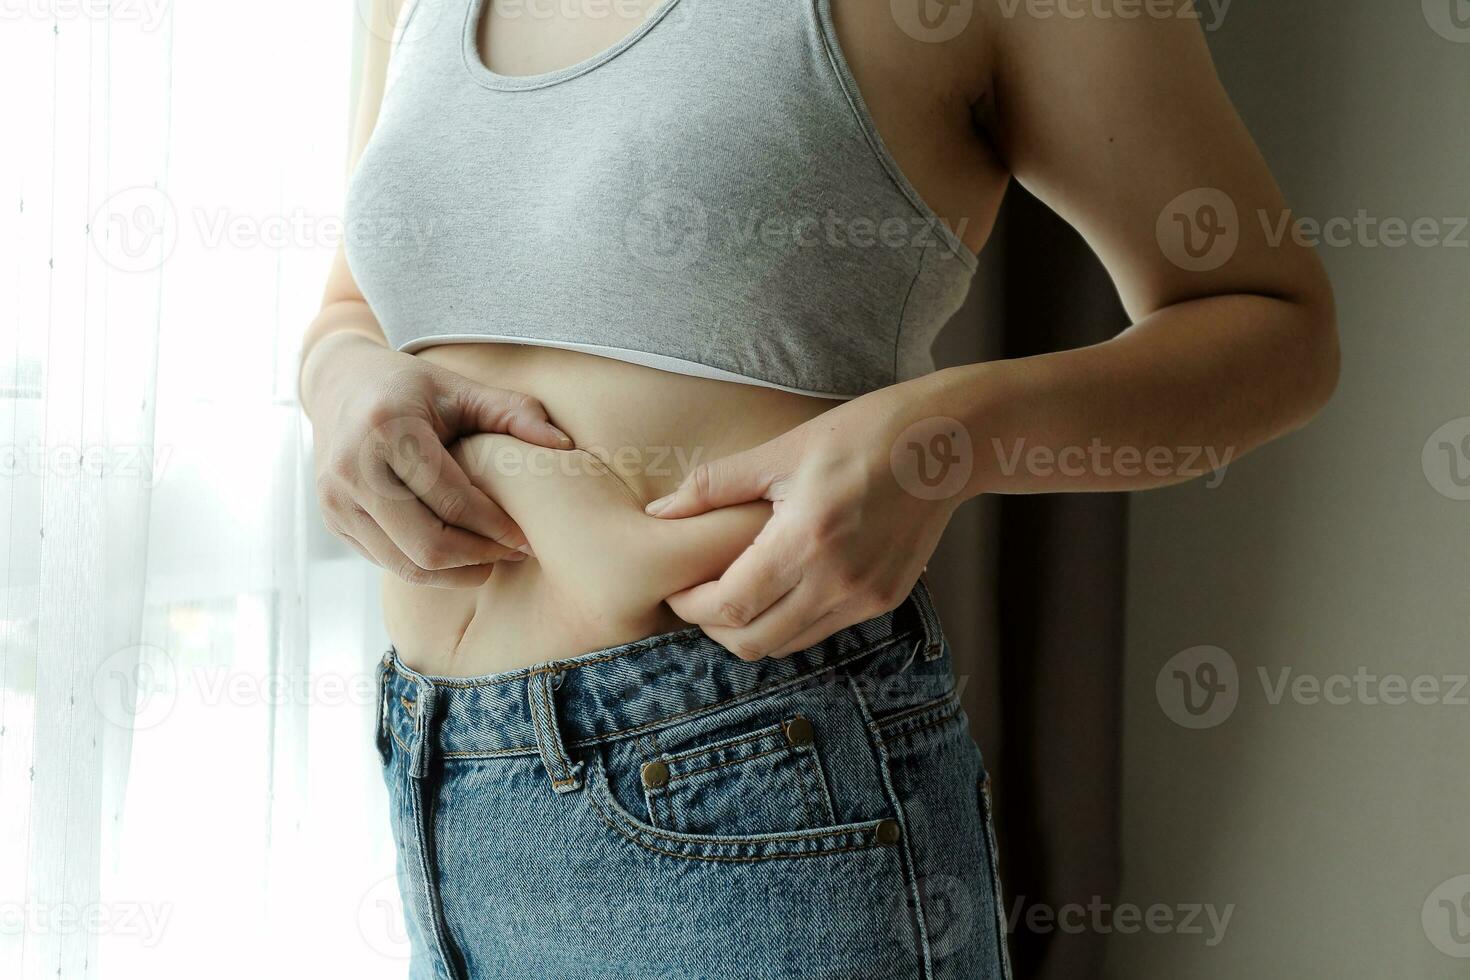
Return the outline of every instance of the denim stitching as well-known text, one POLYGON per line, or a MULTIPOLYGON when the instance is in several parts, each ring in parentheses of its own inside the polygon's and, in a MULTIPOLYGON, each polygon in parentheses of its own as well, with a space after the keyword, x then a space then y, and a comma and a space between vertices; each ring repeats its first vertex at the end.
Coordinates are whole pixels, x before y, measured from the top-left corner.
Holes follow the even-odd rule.
MULTIPOLYGON (((602 744, 651 729, 658 728, 682 719, 758 698, 780 690, 888 648, 912 636, 915 631, 909 630, 902 633, 892 635, 848 655, 782 681, 773 683, 730 698, 704 705, 638 725, 592 736, 572 742, 572 747, 579 748, 602 744)), ((508 749, 498 749, 479 751, 443 752, 442 756, 460 758, 487 758, 499 755, 539 753, 538 746, 524 746, 508 749)), ((517 678, 512 677, 483 684, 443 684, 439 686, 467 689, 504 683, 517 678)), ((407 680, 413 679, 402 674, 395 662, 393 669, 407 680)), ((598 662, 620 658, 629 654, 619 654, 598 662)), ((552 672, 548 669, 539 672, 552 672)))
POLYGON ((748 692, 639 725, 606 733, 571 743, 577 747, 598 744, 647 729, 660 727, 689 716, 705 713, 725 706, 752 700, 786 688, 812 677, 884 649, 907 638, 909 633, 889 637, 873 645, 804 673, 748 692))
MULTIPOLYGON (((597 665, 637 654, 656 650, 684 640, 697 638, 703 635, 699 626, 633 642, 628 649, 595 658, 574 662, 566 660, 518 670, 505 676, 487 679, 430 678, 438 687, 464 689, 497 686, 543 673, 568 673, 589 666, 597 665)), ((873 647, 860 652, 870 652, 894 641, 913 635, 917 630, 911 629, 901 633, 894 633, 873 647)), ((416 683, 416 678, 407 673, 396 659, 389 666, 405 680, 416 683)), ((830 667, 852 659, 848 657, 826 666, 830 667)), ((917 631, 923 633, 922 625, 917 631)))
POLYGON ((919 872, 910 841, 910 826, 891 774, 888 754, 884 740, 878 734, 876 721, 868 704, 855 680, 849 677, 849 684, 855 701, 873 738, 872 747, 877 757, 880 778, 900 829, 900 836, 896 845, 900 850, 905 882, 914 908, 921 974, 925 980, 933 980, 933 959, 923 901, 919 886, 919 872))
POLYGON ((459 972, 450 954, 450 942, 447 925, 443 920, 442 905, 429 868, 427 850, 428 820, 423 805, 422 797, 426 791, 425 783, 410 776, 407 791, 412 814, 414 842, 413 850, 421 873, 430 928, 438 958, 450 976, 458 980, 459 972))
POLYGON ((960 711, 961 705, 957 697, 952 692, 940 698, 922 705, 879 719, 874 719, 873 730, 882 737, 902 735, 903 731, 892 731, 918 719, 924 722, 918 727, 925 727, 932 722, 922 716, 932 712, 939 712, 938 721, 942 722, 960 711))
POLYGON ((813 743, 803 759, 803 764, 799 768, 807 778, 809 794, 807 805, 810 820, 816 824, 836 822, 835 807, 830 793, 827 788, 819 751, 813 743), (817 800, 817 806, 824 808, 825 813, 821 810, 814 814, 810 812, 813 799, 817 800))
MULTIPOLYGON (((545 746, 548 740, 545 730, 545 721, 540 712, 535 709, 535 705, 532 702, 529 706, 531 710, 533 728, 538 741, 537 750, 549 777, 555 786, 558 774, 552 771, 552 765, 546 753, 545 746)), ((537 692, 533 684, 527 691, 528 701, 537 698, 537 692)))
MULTIPOLYGON (((657 828, 646 830, 640 827, 635 828, 639 832, 661 837, 677 844, 687 844, 693 846, 727 845, 740 846, 762 846, 766 844, 840 837, 856 834, 870 834, 882 820, 878 819, 864 822, 840 829, 827 828, 772 835, 758 835, 760 840, 752 840, 746 837, 732 837, 713 835, 682 835, 664 832, 657 832, 657 828)), ((611 792, 605 781, 601 788, 611 796, 611 792)), ((596 796, 596 791, 588 796, 596 796)))
POLYGON ((441 757, 449 758, 470 759, 494 758, 512 756, 539 756, 538 746, 532 745, 503 749, 479 751, 466 751, 440 752, 441 757))
MULTIPOLYGON (((556 727, 557 721, 550 693, 549 681, 537 684, 539 694, 545 709, 545 723, 552 750, 555 754, 561 769, 562 776, 570 777, 570 764, 562 750, 560 734, 556 727)), ((563 782, 573 782, 573 779, 567 778, 563 782)))
POLYGON ((790 747, 786 746, 779 746, 752 755, 730 760, 701 769, 690 771, 676 776, 672 775, 668 781, 671 784, 677 781, 710 772, 767 757, 781 752, 790 747))
MULTIPOLYGON (((440 687, 467 689, 497 686, 544 673, 569 672, 580 668, 609 662, 639 653, 655 650, 674 643, 703 635, 699 627, 693 627, 649 639, 659 642, 635 641, 629 649, 595 658, 576 662, 564 661, 518 670, 505 676, 491 679, 473 680, 450 678, 439 678, 434 681, 440 687)), ((407 674, 395 659, 391 666, 404 680, 415 681, 414 677, 407 674)))
POLYGON ((999 859, 993 821, 993 808, 989 790, 989 775, 978 786, 984 824, 983 831, 983 842, 986 849, 997 913, 994 928, 1004 980, 1012 980, 1012 971, 1008 949, 1002 884, 999 875, 999 859))
POLYGON ((398 744, 403 753, 407 756, 411 754, 409 748, 404 743, 399 736, 394 725, 389 725, 389 732, 394 741, 398 744))
POLYGON ((664 761, 673 762, 682 761, 702 755, 710 754, 748 742, 772 737, 782 726, 778 724, 766 726, 746 735, 697 749, 693 749, 679 754, 666 756, 664 761))
POLYGON ((934 729, 948 725, 956 720, 961 712, 955 711, 925 722, 913 728, 907 728, 902 731, 879 735, 885 744, 893 744, 903 739, 934 729))
MULTIPOLYGON (((615 832, 635 845, 663 855, 688 860, 734 863, 744 863, 784 859, 791 860, 864 850, 882 849, 886 846, 873 841, 840 847, 798 852, 782 852, 762 855, 734 856, 682 853, 663 849, 638 838, 613 821, 595 799, 589 795, 588 799, 601 819, 615 832)), ((711 845, 680 841, 667 835, 651 835, 662 837, 693 848, 711 845)), ((736 839, 727 839, 730 846, 750 846, 750 842, 736 839)), ((783 840, 786 838, 767 838, 756 845, 783 840)), ((710 842, 715 846, 722 846, 713 837, 710 842)))
MULTIPOLYGON (((812 764, 817 761, 815 746, 806 748, 781 744, 770 749, 751 755, 733 759, 700 769, 671 775, 665 786, 670 786, 679 781, 778 754, 785 750, 798 761, 797 770, 804 785, 803 806, 808 822, 816 826, 835 822, 835 814, 830 797, 816 779, 812 764), (813 809, 815 799, 821 802, 816 805, 825 807, 826 813, 813 809)), ((775 725, 731 742, 721 743, 706 751, 713 752, 735 745, 770 737, 775 734, 772 729, 781 730, 781 725, 775 725)), ((672 800, 667 793, 647 792, 646 796, 650 802, 658 798, 669 811, 670 817, 667 822, 672 823, 672 800)), ((687 758, 703 753, 691 751, 680 758, 687 758)), ((666 756, 666 761, 675 761, 666 756)))
MULTIPOLYGON (((656 826, 664 826, 671 830, 680 828, 675 827, 675 816, 670 808, 667 795, 645 785, 643 786, 645 802, 648 808, 649 822, 656 826)), ((661 750, 656 732, 643 736, 637 736, 634 740, 644 764, 659 757, 661 750)))
POLYGON ((666 822, 659 812, 660 795, 655 789, 644 784, 641 778, 642 768, 659 756, 656 735, 636 736, 633 741, 640 760, 640 784, 647 809, 650 823, 661 826, 666 822))

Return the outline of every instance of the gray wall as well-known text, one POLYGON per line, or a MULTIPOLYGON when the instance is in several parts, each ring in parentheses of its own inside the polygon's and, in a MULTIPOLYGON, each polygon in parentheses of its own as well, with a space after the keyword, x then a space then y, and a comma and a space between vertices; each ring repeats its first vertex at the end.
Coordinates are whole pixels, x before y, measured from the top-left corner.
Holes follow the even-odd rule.
POLYGON ((1131 514, 1124 766, 1124 900, 1173 907, 1176 923, 1191 903, 1234 909, 1222 941, 1172 928, 1110 936, 1109 975, 1130 980, 1331 976, 1337 978, 1464 978, 1470 970, 1470 876, 1470 833, 1470 687, 1461 686, 1470 665, 1470 534, 1470 430, 1470 231, 1470 3, 1454 0, 1296 0, 1290 4, 1236 3, 1210 38, 1221 74, 1299 214, 1316 218, 1432 219, 1445 244, 1383 247, 1375 229, 1322 249, 1337 289, 1344 349, 1343 379, 1336 400, 1311 427, 1231 467, 1218 489, 1196 484, 1134 496, 1131 514), (1177 669, 1198 678, 1196 665, 1169 660, 1200 645, 1222 673, 1214 706, 1198 717, 1183 709, 1177 669), (1396 676, 1421 684, 1421 703, 1397 704, 1396 676), (1283 670, 1309 687, 1276 695, 1283 670))

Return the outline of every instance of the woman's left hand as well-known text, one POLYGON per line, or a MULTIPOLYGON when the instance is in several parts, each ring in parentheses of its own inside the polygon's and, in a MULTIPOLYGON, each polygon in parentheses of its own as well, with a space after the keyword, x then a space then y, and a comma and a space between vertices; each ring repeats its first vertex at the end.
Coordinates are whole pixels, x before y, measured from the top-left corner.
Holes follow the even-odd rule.
POLYGON ((744 660, 784 656, 820 641, 841 629, 898 607, 917 581, 963 493, 969 473, 968 438, 951 419, 926 419, 912 425, 914 399, 902 384, 853 399, 756 448, 698 466, 674 492, 649 504, 646 512, 663 519, 678 519, 762 498, 773 503, 773 514, 752 545, 733 562, 719 580, 697 585, 667 598, 672 610, 744 660))

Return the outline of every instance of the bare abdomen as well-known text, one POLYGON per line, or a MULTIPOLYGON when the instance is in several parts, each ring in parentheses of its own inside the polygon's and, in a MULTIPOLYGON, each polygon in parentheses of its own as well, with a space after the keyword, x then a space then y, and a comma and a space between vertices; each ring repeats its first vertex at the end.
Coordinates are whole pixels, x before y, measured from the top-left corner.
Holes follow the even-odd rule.
POLYGON ((695 465, 756 446, 833 406, 834 402, 752 386, 684 376, 577 352, 503 344, 434 347, 418 355, 481 383, 534 395, 579 447, 571 451, 546 450, 502 435, 472 436, 453 449, 468 473, 520 525, 537 557, 520 563, 501 563, 479 590, 446 590, 410 585, 385 574, 383 597, 388 633, 405 664, 428 675, 471 676, 514 669, 622 643, 684 626, 663 603, 664 596, 717 576, 753 540, 769 515, 769 505, 759 502, 678 521, 662 521, 643 514, 643 504, 675 488, 695 465))

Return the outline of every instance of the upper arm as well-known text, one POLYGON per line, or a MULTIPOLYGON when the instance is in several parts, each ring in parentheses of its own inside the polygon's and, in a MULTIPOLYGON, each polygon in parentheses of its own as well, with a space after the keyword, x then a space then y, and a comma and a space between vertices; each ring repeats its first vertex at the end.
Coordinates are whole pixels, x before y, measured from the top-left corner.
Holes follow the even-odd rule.
POLYGON ((993 137, 1015 178, 1083 234, 1108 269, 1133 320, 1167 306, 1212 295, 1251 293, 1305 302, 1328 301, 1326 279, 1314 252, 1275 232, 1289 220, 1282 195, 1262 157, 1219 82, 1197 19, 1148 16, 1147 4, 1139 17, 1074 15, 998 17, 990 27, 994 69, 993 137))
MULTIPOLYGON (((394 26, 409 0, 370 0, 365 16, 365 45, 354 120, 349 162, 349 172, 355 168, 375 128, 385 89, 394 26)), ((343 247, 339 246, 330 269, 323 299, 323 306, 346 301, 366 302, 350 270, 343 247)))

